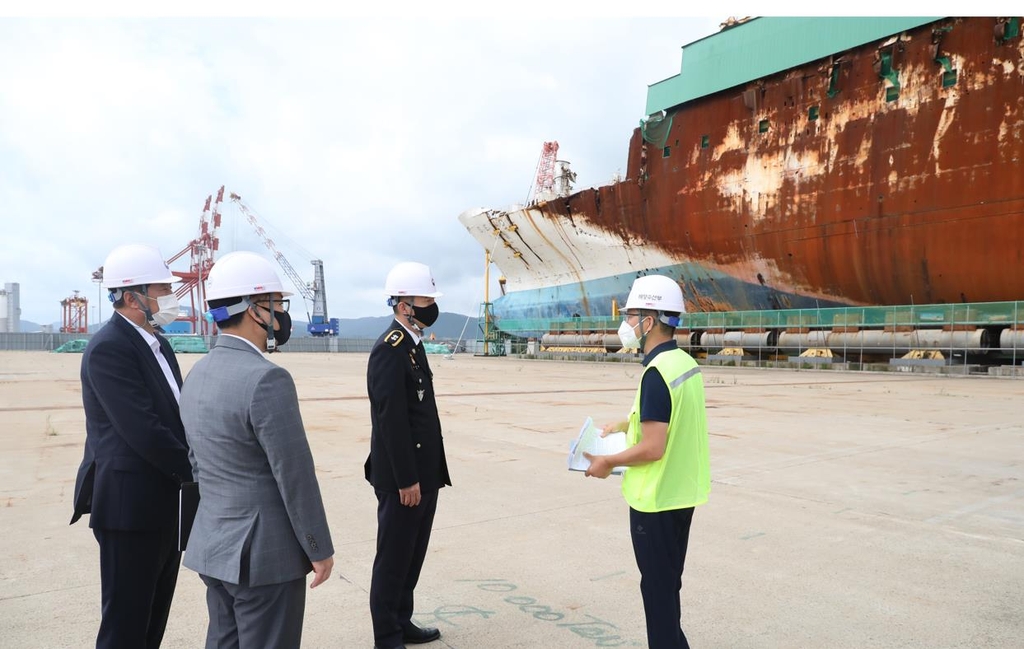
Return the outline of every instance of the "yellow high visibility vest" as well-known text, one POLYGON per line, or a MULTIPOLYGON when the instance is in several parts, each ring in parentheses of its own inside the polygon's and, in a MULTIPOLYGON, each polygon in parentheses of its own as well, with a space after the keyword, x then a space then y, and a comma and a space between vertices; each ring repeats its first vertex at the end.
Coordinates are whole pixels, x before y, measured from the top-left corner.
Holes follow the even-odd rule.
MULTIPOLYGON (((658 353, 645 369, 645 373, 656 367, 669 388, 672 406, 664 455, 657 461, 626 468, 622 483, 622 491, 625 499, 632 508, 642 512, 655 512, 693 507, 706 502, 710 491, 710 474, 704 388, 699 366, 690 355, 680 349, 658 353)), ((627 439, 629 447, 636 445, 642 437, 640 417, 640 387, 638 386, 633 406, 629 416, 627 439)))

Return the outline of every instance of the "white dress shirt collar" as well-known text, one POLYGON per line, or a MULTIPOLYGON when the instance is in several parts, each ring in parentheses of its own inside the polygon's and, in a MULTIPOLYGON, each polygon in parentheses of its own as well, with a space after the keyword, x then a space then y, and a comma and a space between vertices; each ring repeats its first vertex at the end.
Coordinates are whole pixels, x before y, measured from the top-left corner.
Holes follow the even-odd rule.
POLYGON ((175 378, 167 360, 161 352, 159 340, 152 334, 119 312, 116 313, 123 318, 135 328, 152 351, 176 399, 180 402, 180 391, 175 378))
POLYGON ((238 339, 243 341, 246 343, 261 355, 265 353, 257 347, 252 341, 240 336, 228 333, 222 331, 219 335, 238 339))
POLYGON ((417 334, 415 330, 411 328, 406 326, 402 321, 396 318, 396 321, 401 325, 403 329, 409 333, 413 340, 415 345, 419 344, 422 338, 417 334))

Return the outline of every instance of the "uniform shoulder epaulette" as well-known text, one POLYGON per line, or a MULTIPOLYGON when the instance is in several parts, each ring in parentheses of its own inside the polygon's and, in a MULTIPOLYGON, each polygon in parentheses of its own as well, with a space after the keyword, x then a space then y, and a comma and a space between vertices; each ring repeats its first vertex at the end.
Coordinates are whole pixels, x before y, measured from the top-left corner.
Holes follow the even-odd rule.
POLYGON ((404 332, 399 329, 395 329, 388 333, 385 338, 385 341, 393 347, 397 347, 401 343, 404 338, 404 332))

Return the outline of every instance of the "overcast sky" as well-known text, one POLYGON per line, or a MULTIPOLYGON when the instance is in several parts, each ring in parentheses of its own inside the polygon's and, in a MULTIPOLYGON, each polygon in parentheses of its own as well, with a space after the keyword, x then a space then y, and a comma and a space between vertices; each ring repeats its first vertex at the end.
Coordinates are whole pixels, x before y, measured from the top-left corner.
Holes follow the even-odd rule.
MULTIPOLYGON (((196 236, 203 202, 223 183, 257 212, 276 244, 304 279, 312 280, 311 258, 324 260, 329 314, 341 318, 386 314, 381 288, 387 271, 400 260, 418 260, 432 267, 445 311, 476 314, 484 295, 484 252, 456 219, 464 209, 481 206, 501 208, 527 199, 543 141, 558 140, 560 158, 571 161, 581 188, 606 184, 616 172, 624 172, 629 138, 644 113, 647 85, 678 73, 682 45, 714 32, 725 18, 542 18, 525 15, 520 19, 353 17, 322 19, 0 19, 0 266, 0 282, 20 282, 22 319, 43 323, 60 320, 60 301, 77 289, 90 298, 90 321, 94 321, 97 287, 89 278, 112 248, 127 241, 153 244, 169 259, 196 236)), ((233 204, 224 203, 220 254, 241 248, 270 254, 233 204)), ((111 314, 104 295, 103 316, 111 314)))

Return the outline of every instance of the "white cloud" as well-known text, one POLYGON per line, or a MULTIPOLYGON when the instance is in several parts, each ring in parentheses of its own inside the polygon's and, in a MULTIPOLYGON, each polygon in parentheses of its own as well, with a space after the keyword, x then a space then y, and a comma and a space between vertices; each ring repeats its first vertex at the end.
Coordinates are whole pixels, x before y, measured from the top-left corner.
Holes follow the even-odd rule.
MULTIPOLYGON (((20 282, 23 318, 45 323, 60 319, 59 301, 76 289, 96 300, 90 276, 112 247, 130 241, 150 242, 170 257, 196 235, 203 201, 223 183, 260 214, 278 246, 302 276, 312 278, 311 257, 324 259, 330 314, 342 318, 386 313, 379 290, 391 265, 408 258, 430 264, 444 294, 442 309, 476 314, 484 292, 483 250, 460 226, 456 215, 473 206, 502 207, 527 198, 542 142, 557 139, 584 187, 603 184, 625 166, 628 141, 645 107, 646 86, 678 72, 680 46, 714 31, 722 18, 598 19, 540 19, 525 14, 515 19, 342 17, 317 19, 0 19, 0 59, 16 63, 0 67, 0 282, 20 282)), ((225 202, 220 251, 246 248, 270 254, 234 207, 225 202)))

